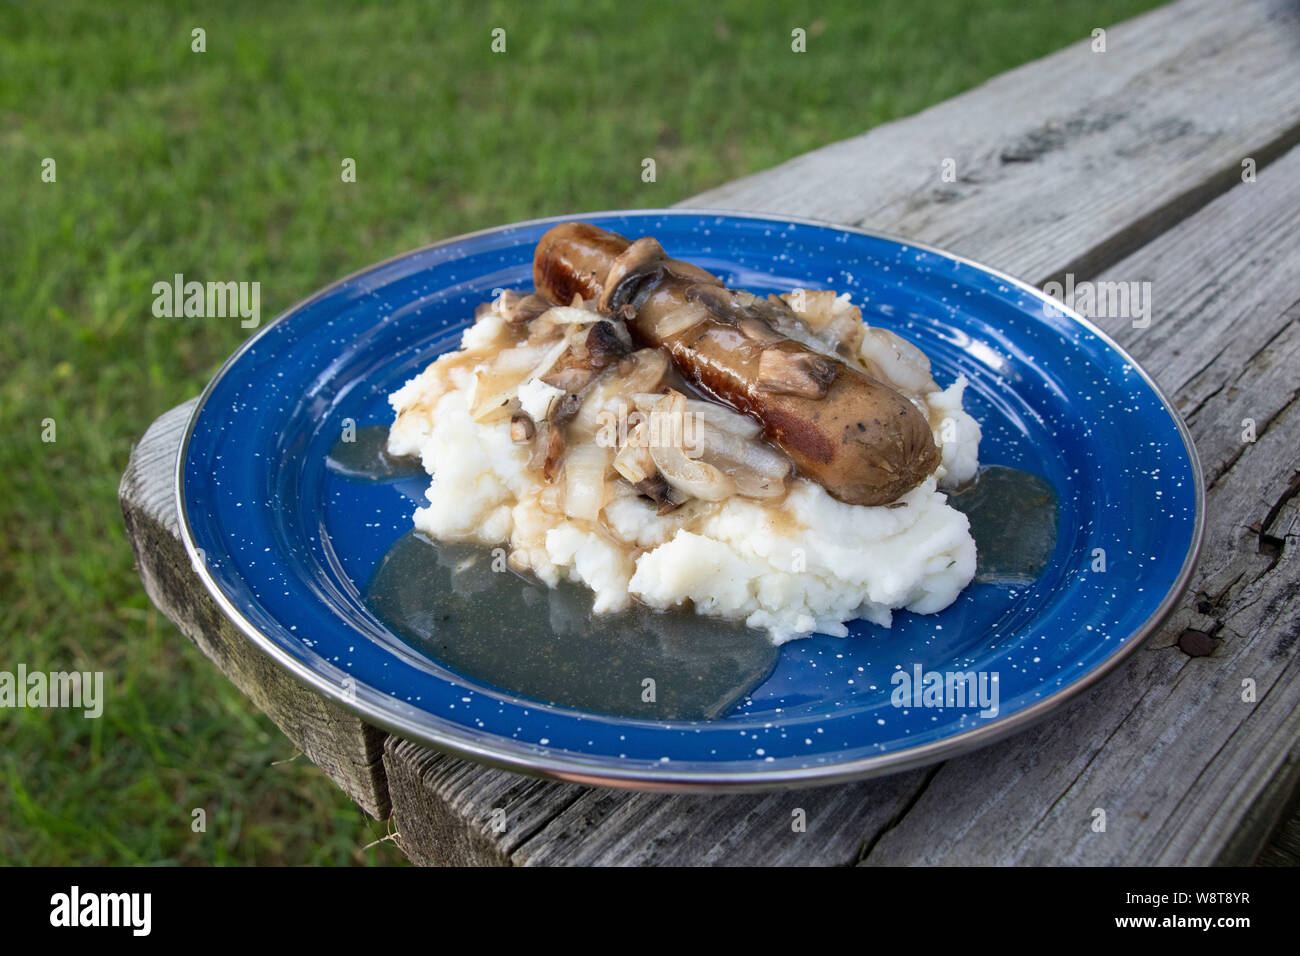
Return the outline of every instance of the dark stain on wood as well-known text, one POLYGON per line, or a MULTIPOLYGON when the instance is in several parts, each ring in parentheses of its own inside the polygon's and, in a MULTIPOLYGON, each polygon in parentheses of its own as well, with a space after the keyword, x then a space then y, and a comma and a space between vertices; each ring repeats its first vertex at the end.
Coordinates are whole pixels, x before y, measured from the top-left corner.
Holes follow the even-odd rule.
POLYGON ((1209 656, 1213 653, 1215 646, 1215 641, 1210 635, 1202 631, 1193 629, 1186 629, 1180 636, 1177 643, 1178 648, 1190 657, 1202 657, 1209 656))

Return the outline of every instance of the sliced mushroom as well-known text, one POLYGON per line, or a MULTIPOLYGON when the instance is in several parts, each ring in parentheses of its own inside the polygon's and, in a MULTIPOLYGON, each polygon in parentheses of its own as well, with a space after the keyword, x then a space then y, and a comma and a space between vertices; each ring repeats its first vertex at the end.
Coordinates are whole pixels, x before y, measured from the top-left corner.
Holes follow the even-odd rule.
POLYGON ((630 350, 630 343, 621 337, 614 322, 602 319, 594 323, 587 331, 572 338, 567 349, 542 379, 546 384, 570 393, 582 393, 596 378, 601 371, 627 355, 630 350))
POLYGON ((666 271, 676 277, 708 285, 723 285, 721 279, 704 269, 686 261, 674 259, 668 259, 665 265, 666 271))
POLYGON ((634 484, 633 487, 642 495, 658 505, 657 514, 664 515, 674 510, 684 502, 684 496, 670 485, 664 477, 656 471, 653 475, 634 484))
POLYGON ((527 414, 521 411, 516 413, 511 417, 510 428, 510 433, 512 441, 518 444, 523 444, 531 441, 536 432, 536 427, 532 418, 527 414))
POLYGON ((738 328, 745 337, 765 346, 774 345, 786 340, 785 336, 772 327, 766 320, 753 315, 746 315, 738 321, 738 328))
POLYGON ((528 467, 541 471, 546 482, 552 482, 558 476, 564 455, 565 443, 563 429, 550 422, 544 422, 537 429, 528 467))
POLYGON ((598 304, 602 313, 617 313, 624 305, 631 304, 639 292, 663 275, 667 257, 661 245, 651 237, 643 237, 630 244, 614 261, 606 276, 598 304))
MULTIPOLYGON (((616 419, 627 413, 619 410, 626 405, 624 397, 632 393, 660 389, 668 370, 669 360, 661 349, 638 349, 602 372, 599 378, 583 394, 583 401, 573 425, 581 434, 601 434, 608 436, 618 427, 616 419)), ((617 443, 610 440, 611 446, 617 443)))
POLYGON ((521 324, 529 322, 552 308, 552 303, 542 296, 533 293, 524 294, 514 290, 504 290, 496 299, 479 307, 476 311, 476 319, 489 312, 496 311, 510 324, 521 324))
POLYGON ((598 372, 582 364, 562 365, 562 366, 553 370, 542 379, 544 383, 569 394, 582 392, 598 372))
POLYGON ((733 298, 732 292, 723 286, 701 283, 687 288, 685 295, 686 302, 695 303, 705 308, 712 316, 720 321, 733 324, 738 320, 740 308, 733 298))
POLYGON ((836 364, 831 360, 812 352, 787 350, 775 347, 764 349, 760 357, 756 383, 759 388, 772 393, 787 394, 813 399, 824 399, 836 372, 836 364))
POLYGON ((626 329, 623 336, 619 335, 614 322, 602 320, 593 324, 584 340, 589 363, 595 368, 603 368, 631 352, 630 338, 626 336, 626 329))
POLYGON ((557 404, 553 414, 553 421, 558 425, 566 425, 574 419, 581 407, 583 399, 580 391, 567 392, 557 404))

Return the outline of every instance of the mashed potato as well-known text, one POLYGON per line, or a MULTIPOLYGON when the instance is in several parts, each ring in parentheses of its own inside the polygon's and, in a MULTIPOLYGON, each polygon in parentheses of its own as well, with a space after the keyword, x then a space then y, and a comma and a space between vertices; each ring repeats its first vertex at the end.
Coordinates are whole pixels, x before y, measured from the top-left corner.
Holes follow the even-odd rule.
MULTIPOLYGON (((513 568, 528 570, 552 586, 567 577, 593 591, 595 613, 617 612, 635 599, 655 608, 692 607, 696 613, 743 621, 780 643, 815 633, 846 636, 846 622, 861 618, 888 627, 895 609, 932 614, 948 606, 975 575, 976 552, 965 515, 948 506, 943 490, 972 478, 978 467, 979 425, 961 408, 965 379, 939 391, 930 377, 928 360, 915 349, 869 333, 861 341, 862 363, 908 396, 928 417, 943 458, 934 474, 890 506, 868 507, 842 504, 814 482, 795 478, 783 498, 761 500, 737 496, 714 502, 693 499, 664 514, 629 485, 618 482, 597 523, 568 517, 547 498, 547 484, 529 462, 529 449, 511 440, 509 421, 474 421, 476 373, 494 355, 494 320, 490 316, 465 332, 462 351, 442 358, 389 397, 397 417, 389 435, 389 453, 418 456, 432 477, 427 504, 414 513, 414 526, 437 540, 474 542, 507 548, 513 568)), ((520 392, 520 400, 538 404, 552 398, 534 387, 520 392)))

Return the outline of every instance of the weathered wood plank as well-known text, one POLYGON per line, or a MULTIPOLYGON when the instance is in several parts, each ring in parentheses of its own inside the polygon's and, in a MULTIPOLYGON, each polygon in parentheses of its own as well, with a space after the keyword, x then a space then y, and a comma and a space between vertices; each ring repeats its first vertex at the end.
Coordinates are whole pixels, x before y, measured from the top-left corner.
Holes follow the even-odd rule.
POLYGON ((412 861, 422 865, 509 865, 512 853, 566 806, 582 795, 586 788, 499 771, 491 771, 460 759, 434 752, 415 744, 390 737, 384 750, 399 845, 412 861))
POLYGON ((1300 483, 1294 481, 1300 466, 1300 217, 1300 148, 1261 172, 1257 183, 1240 185, 1098 278, 1105 281, 1151 281, 1155 312, 1149 329, 1137 330, 1124 317, 1099 319, 1187 408, 1209 483, 1206 539, 1190 596, 1169 622, 1117 675, 1073 706, 1069 713, 983 753, 945 763, 911 811, 871 850, 869 864, 952 862, 1115 864, 1205 864, 1253 860, 1294 790, 1300 733, 1300 548, 1300 483), (1175 644, 1186 626, 1212 634, 1218 643, 1212 656, 1190 659, 1175 644), (962 823, 937 839, 933 823, 942 816, 962 823), (1244 417, 1259 421, 1255 442, 1242 441, 1244 417), (1106 811, 1106 832, 1092 832, 1094 810, 1106 811), (1253 700, 1243 700, 1244 681, 1253 682, 1253 700))
POLYGON ((1136 248, 1241 179, 1242 161, 1249 156, 1261 167, 1300 140, 1300 8, 1287 0, 1185 0, 1107 29, 1105 53, 1093 52, 1090 38, 1002 75, 923 112, 814 151, 692 198, 691 205, 782 213, 883 230, 951 249, 1039 284, 1066 272, 1093 274, 1136 248), (945 160, 954 162, 955 181, 943 181, 945 160))
POLYGON ((391 737, 384 756, 399 844, 414 862, 429 865, 796 865, 853 863, 861 852, 864 833, 875 833, 904 811, 927 772, 916 771, 883 780, 846 786, 767 794, 693 795, 625 792, 529 778, 468 763, 391 737))
POLYGON ((763 794, 710 795, 632 794, 596 789, 587 790, 546 824, 545 828, 511 854, 512 863, 527 865, 738 865, 755 866, 848 865, 862 854, 864 836, 883 830, 906 809, 929 772, 923 770, 843 786, 763 794))
POLYGON ((384 734, 297 683, 251 644, 221 613, 196 576, 179 536, 179 523, 174 501, 174 468, 184 429, 197 399, 174 408, 156 420, 133 451, 119 488, 119 499, 145 589, 153 603, 188 636, 254 704, 275 722, 289 739, 366 811, 378 818, 387 818, 390 808, 381 760, 384 734))
POLYGON ((1264 851, 1259 856, 1256 865, 1263 866, 1276 866, 1295 867, 1300 866, 1300 813, 1290 815, 1287 820, 1273 835, 1264 851))

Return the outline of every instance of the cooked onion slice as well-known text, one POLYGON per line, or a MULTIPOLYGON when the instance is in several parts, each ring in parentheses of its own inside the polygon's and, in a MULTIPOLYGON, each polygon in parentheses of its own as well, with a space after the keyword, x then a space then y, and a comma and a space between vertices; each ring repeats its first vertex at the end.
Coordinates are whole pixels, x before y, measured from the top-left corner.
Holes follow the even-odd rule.
POLYGON ((537 365, 532 371, 529 377, 542 379, 551 370, 568 349, 570 342, 570 335, 566 333, 545 352, 537 365))
POLYGON ((778 498, 785 494, 786 488, 785 480, 769 478, 743 469, 738 469, 732 477, 736 484, 738 494, 744 497, 760 499, 778 498))
POLYGON ((776 449, 763 442, 738 436, 707 424, 697 431, 697 439, 703 447, 702 459, 718 468, 735 481, 738 493, 746 497, 761 498, 779 497, 785 490, 785 483, 792 471, 792 464, 788 458, 776 449))
POLYGON ((600 316, 584 308, 569 306, 554 306, 539 316, 542 321, 558 325, 579 325, 598 321, 600 316))
MULTIPOLYGON (((735 493, 754 498, 776 498, 784 493, 787 479, 793 471, 793 465, 785 455, 759 438, 760 426, 752 419, 712 402, 685 399, 680 393, 670 392, 666 395, 639 394, 632 397, 638 409, 651 416, 648 436, 654 452, 653 460, 661 469, 659 452, 655 445, 675 445, 685 457, 712 467, 733 484, 735 493), (680 421, 662 417, 678 413, 683 416, 680 421)), ((628 440, 646 440, 641 432, 634 431, 628 440)), ((714 477, 706 471, 695 476, 714 477)), ((665 475, 671 483, 672 475, 665 475)))
POLYGON ((606 494, 605 477, 609 459, 607 449, 594 444, 580 444, 569 449, 565 457, 564 472, 564 511, 567 516, 595 522, 604 505, 606 494))
POLYGON ((672 487, 689 496, 708 501, 721 501, 736 493, 736 483, 732 478, 708 463, 688 456, 680 443, 686 434, 685 416, 686 402, 684 396, 677 392, 671 391, 659 400, 651 411, 649 424, 650 454, 661 475, 672 487))
MULTIPOLYGON (((808 329, 819 343, 842 355, 852 355, 856 350, 862 334, 863 326, 860 308, 851 304, 846 297, 829 290, 802 290, 798 292, 784 294, 778 298, 789 305, 801 324, 808 329)), ((804 341, 803 336, 793 335, 797 339, 804 341)), ((789 334, 790 329, 781 329, 789 334)))
POLYGON ((886 329, 873 327, 865 329, 860 346, 860 360, 872 375, 914 401, 924 404, 924 396, 938 389, 932 376, 929 358, 914 344, 886 329))
MULTIPOLYGON (((627 409, 623 406, 622 397, 652 391, 660 387, 668 370, 668 358, 660 349, 646 348, 634 352, 622 359, 616 367, 607 368, 602 377, 586 394, 574 422, 576 429, 584 434, 614 431, 608 425, 617 424, 611 416, 626 415, 627 409)), ((655 394, 655 400, 662 396, 655 394)))
POLYGON ((554 515, 563 515, 564 488, 558 484, 546 484, 538 494, 538 505, 544 512, 554 515))
MULTIPOLYGON (((761 426, 757 421, 716 402, 701 400, 685 399, 685 413, 695 416, 701 423, 738 436, 742 438, 756 438, 761 430, 761 426)), ((648 414, 664 395, 652 393, 638 393, 631 396, 636 409, 648 414)))
POLYGON ((701 460, 688 458, 681 447, 674 445, 652 445, 650 453, 660 473, 673 488, 688 496, 707 501, 721 501, 737 493, 736 481, 717 468, 701 460))
POLYGON ((530 468, 540 469, 546 482, 553 482, 558 475, 561 463, 565 455, 565 443, 563 430, 551 422, 543 422, 538 425, 533 441, 533 449, 528 463, 530 468))
POLYGON ((696 416, 706 425, 726 433, 747 439, 757 438, 762 427, 757 421, 714 402, 695 400, 686 400, 687 412, 696 416))
POLYGON ((654 475, 656 466, 648 448, 646 421, 641 421, 628 433, 627 440, 614 458, 613 465, 618 474, 630 483, 635 485, 646 480, 654 475))
MULTIPOLYGON (((738 436, 705 424, 695 432, 702 446, 703 456, 709 460, 722 459, 731 464, 771 479, 782 480, 790 474, 792 467, 790 460, 775 448, 762 442, 744 439, 738 436)), ((723 465, 725 471, 731 469, 723 465)))
POLYGON ((656 338, 661 340, 680 333, 700 323, 710 315, 709 310, 699 303, 689 303, 664 315, 655 323, 654 332, 656 338))
POLYGON ((507 417, 510 413, 509 402, 515 395, 522 378, 521 374, 514 372, 481 371, 476 373, 476 381, 473 400, 470 410, 471 417, 478 423, 489 424, 507 417))
POLYGON ((505 419, 509 412, 508 402, 516 396, 519 386, 529 379, 542 377, 554 366, 569 345, 567 335, 549 346, 534 346, 503 350, 495 356, 489 368, 478 371, 470 414, 477 423, 489 423, 505 419))

